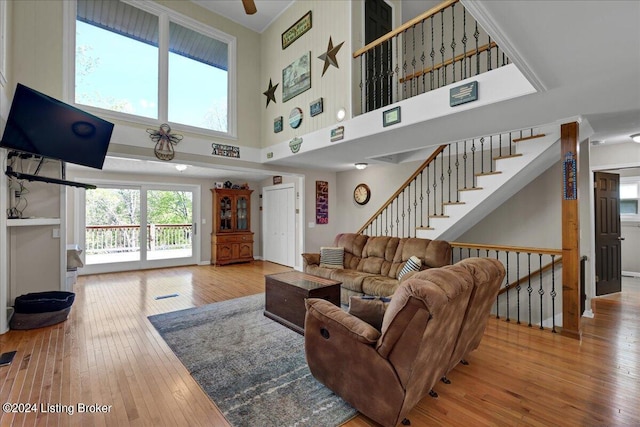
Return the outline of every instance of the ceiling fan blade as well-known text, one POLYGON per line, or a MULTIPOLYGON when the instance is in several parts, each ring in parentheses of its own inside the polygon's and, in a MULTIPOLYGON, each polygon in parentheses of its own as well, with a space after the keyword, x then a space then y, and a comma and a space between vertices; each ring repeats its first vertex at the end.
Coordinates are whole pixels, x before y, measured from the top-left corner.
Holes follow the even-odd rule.
POLYGON ((251 15, 256 13, 257 9, 254 0, 242 0, 242 1, 246 14, 251 15))

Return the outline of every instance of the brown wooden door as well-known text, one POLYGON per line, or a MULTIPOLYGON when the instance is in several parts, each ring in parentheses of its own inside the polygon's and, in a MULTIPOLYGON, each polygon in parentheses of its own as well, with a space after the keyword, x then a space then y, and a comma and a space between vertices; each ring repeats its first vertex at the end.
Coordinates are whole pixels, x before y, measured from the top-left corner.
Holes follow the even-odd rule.
MULTIPOLYGON (((367 54, 366 74, 367 84, 367 111, 371 111, 378 108, 388 105, 392 103, 392 95, 389 77, 392 73, 391 50, 391 42, 386 42, 375 48, 367 54)), ((365 0, 365 45, 374 41, 392 30, 392 8, 383 0, 365 0)))
POLYGON ((619 174, 596 172, 594 177, 595 181, 595 209, 596 281, 596 295, 604 295, 621 291, 621 244, 619 203, 619 174))

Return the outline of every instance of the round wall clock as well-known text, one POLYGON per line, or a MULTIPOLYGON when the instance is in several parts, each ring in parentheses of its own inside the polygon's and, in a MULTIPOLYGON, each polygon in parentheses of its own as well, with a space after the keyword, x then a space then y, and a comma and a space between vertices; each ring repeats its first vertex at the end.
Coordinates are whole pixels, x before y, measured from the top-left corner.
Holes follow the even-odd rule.
POLYGON ((362 183, 356 186, 353 193, 354 201, 360 205, 365 205, 370 200, 371 192, 369 187, 366 184, 362 183))
POLYGON ((296 107, 291 110, 289 117, 289 123, 292 128, 295 129, 299 127, 302 121, 303 116, 303 112, 302 111, 299 107, 296 107))

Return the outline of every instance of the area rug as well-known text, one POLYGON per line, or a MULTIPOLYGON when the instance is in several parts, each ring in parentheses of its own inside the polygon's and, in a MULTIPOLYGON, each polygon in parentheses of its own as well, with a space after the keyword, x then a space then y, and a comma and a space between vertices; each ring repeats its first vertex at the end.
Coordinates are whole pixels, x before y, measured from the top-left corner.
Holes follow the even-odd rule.
POLYGON ((304 354, 304 337, 264 316, 264 293, 189 309, 151 316, 149 320, 203 389, 221 410, 228 421, 234 426, 298 426, 331 427, 340 425, 357 415, 357 411, 312 377, 307 365, 304 354))

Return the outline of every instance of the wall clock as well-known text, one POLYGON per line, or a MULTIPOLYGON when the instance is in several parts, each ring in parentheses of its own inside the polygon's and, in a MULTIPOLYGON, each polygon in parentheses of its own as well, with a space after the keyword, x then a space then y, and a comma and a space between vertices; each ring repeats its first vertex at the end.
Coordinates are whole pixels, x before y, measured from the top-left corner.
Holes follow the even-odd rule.
POLYGON ((353 194, 354 200, 357 204, 361 205, 365 205, 370 200, 371 192, 369 187, 366 184, 362 183, 356 186, 353 194))

